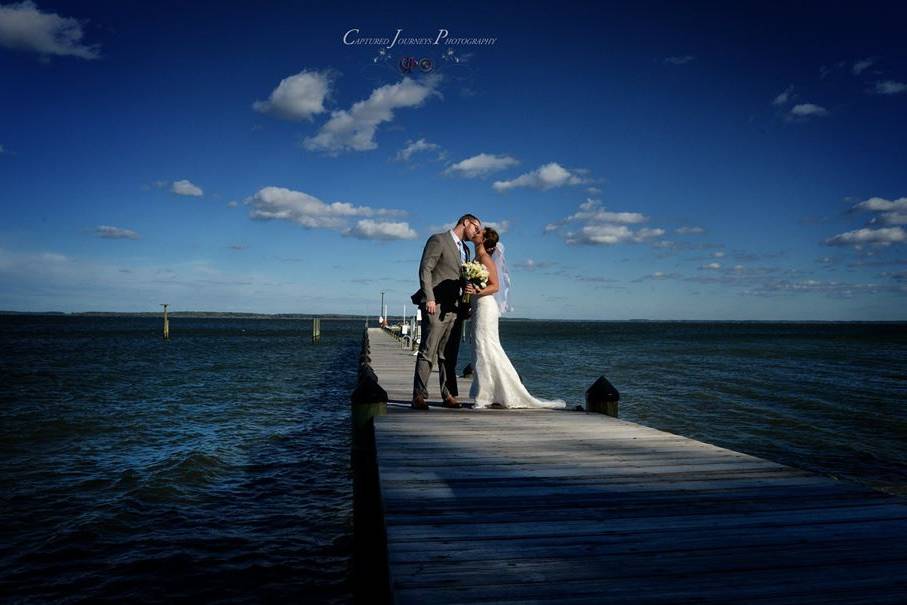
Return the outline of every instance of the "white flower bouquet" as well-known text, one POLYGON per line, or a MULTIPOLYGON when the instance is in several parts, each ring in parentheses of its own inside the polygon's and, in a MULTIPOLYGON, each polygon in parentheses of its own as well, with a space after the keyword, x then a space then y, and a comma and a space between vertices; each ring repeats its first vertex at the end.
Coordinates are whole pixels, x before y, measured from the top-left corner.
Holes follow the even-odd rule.
MULTIPOLYGON (((481 262, 475 261, 471 261, 461 265, 461 277, 465 284, 471 283, 478 288, 481 289, 486 287, 489 275, 487 268, 481 262)), ((466 292, 463 297, 463 302, 470 303, 472 295, 466 292)))

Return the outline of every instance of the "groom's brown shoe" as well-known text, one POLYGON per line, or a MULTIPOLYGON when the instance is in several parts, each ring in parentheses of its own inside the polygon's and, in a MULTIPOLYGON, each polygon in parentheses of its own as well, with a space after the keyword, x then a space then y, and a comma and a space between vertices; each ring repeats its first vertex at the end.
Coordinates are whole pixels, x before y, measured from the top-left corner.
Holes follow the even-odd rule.
POLYGON ((461 408, 462 406, 454 396, 448 395, 444 400, 442 405, 446 408, 451 408, 455 409, 457 408, 461 408))
POLYGON ((413 396, 412 407, 413 409, 422 410, 428 410, 429 408, 428 404, 422 396, 417 394, 413 396))

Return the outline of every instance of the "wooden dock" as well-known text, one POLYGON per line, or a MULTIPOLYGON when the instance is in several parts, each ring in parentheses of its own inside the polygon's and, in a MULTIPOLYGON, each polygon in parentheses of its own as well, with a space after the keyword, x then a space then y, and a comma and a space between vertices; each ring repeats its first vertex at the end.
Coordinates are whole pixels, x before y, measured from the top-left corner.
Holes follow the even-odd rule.
MULTIPOLYGON (((467 603, 758 603, 762 604, 907 603, 907 503, 901 498, 599 414, 551 410, 449 410, 437 407, 423 413, 409 409, 414 357, 380 329, 370 329, 371 364, 389 398, 388 415, 375 417, 375 441, 393 599, 400 604, 467 603)), ((468 381, 461 382, 460 394, 468 394, 468 381)))

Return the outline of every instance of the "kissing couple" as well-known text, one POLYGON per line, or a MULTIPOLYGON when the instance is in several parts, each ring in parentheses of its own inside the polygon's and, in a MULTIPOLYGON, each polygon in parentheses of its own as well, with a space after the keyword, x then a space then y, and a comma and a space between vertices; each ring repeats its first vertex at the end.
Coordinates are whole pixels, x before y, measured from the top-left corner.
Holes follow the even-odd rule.
POLYGON ((478 408, 564 408, 564 400, 548 401, 535 398, 526 389, 500 342, 498 324, 500 315, 509 310, 510 281, 499 233, 491 227, 483 227, 480 220, 472 214, 463 214, 452 229, 431 235, 425 245, 419 267, 420 288, 410 299, 422 310, 421 339, 415 365, 412 407, 419 410, 428 410, 428 384, 433 367, 438 364, 442 405, 448 408, 459 408, 456 366, 464 320, 472 318, 473 364, 474 372, 469 396, 478 408), (470 262, 470 242, 474 249, 473 258, 489 272, 486 285, 481 288, 463 279, 463 265, 470 262), (463 301, 468 293, 470 302, 463 301))

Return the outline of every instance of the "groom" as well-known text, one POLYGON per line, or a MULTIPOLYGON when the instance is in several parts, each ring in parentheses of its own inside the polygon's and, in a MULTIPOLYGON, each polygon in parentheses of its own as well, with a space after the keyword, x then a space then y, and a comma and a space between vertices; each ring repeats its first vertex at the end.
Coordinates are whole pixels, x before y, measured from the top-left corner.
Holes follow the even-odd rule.
POLYGON ((435 360, 439 365, 441 395, 444 407, 457 408, 462 407, 456 398, 457 390, 455 369, 463 321, 469 307, 461 301, 461 265, 469 260, 468 241, 483 229, 480 220, 472 214, 464 214, 457 222, 453 229, 432 235, 425 244, 419 268, 420 289, 410 298, 422 310, 421 335, 420 346, 415 367, 412 407, 416 409, 427 410, 428 382, 435 360))

